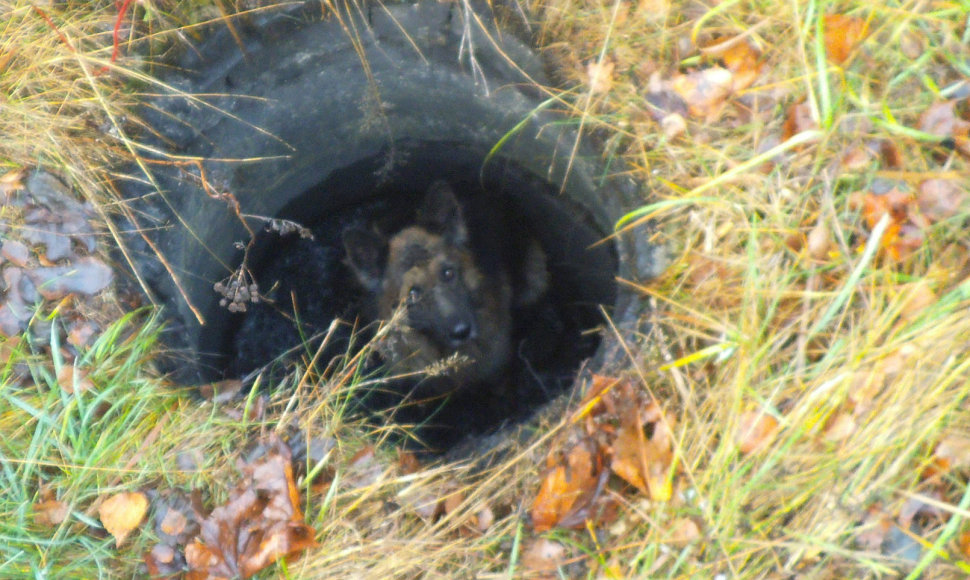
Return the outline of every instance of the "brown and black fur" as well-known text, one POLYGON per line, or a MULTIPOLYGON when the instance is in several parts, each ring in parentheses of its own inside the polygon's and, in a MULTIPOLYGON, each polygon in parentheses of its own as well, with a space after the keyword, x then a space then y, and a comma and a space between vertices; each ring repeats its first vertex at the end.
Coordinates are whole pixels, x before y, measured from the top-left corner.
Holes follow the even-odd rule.
POLYGON ((387 239, 371 231, 356 229, 345 231, 343 237, 349 265, 359 281, 371 293, 375 317, 385 321, 394 321, 378 347, 392 374, 425 373, 447 359, 457 358, 456 366, 441 376, 431 377, 421 383, 423 392, 440 393, 498 381, 509 366, 512 355, 511 338, 513 295, 507 264, 502 260, 492 260, 486 267, 469 246, 469 234, 462 208, 449 185, 438 181, 429 189, 415 223, 387 239))

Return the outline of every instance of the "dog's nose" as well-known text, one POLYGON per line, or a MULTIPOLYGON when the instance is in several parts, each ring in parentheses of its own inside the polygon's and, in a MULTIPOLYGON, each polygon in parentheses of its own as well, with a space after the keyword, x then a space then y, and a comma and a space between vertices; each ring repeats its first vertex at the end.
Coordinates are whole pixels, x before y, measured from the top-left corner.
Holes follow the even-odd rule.
POLYGON ((452 328, 450 334, 450 339, 454 342, 458 343, 467 340, 472 334, 472 326, 467 322, 461 321, 463 322, 457 322, 452 328))

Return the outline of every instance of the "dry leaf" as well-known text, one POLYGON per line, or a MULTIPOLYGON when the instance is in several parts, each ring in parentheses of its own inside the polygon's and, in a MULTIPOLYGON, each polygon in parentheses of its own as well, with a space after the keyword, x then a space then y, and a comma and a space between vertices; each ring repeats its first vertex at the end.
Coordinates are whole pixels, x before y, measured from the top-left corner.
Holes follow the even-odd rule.
POLYGON ((902 169, 903 165, 903 159, 902 154, 898 146, 892 141, 885 139, 879 141, 878 147, 880 159, 884 167, 891 169, 902 169))
POLYGON ((686 518, 679 518, 673 521, 670 526, 670 531, 667 539, 670 543, 679 544, 684 544, 692 542, 700 538, 701 536, 700 528, 694 520, 686 518))
MULTIPOLYGON (((655 501, 668 501, 672 493, 672 480, 670 470, 673 456, 671 447, 672 441, 664 421, 646 421, 638 410, 634 409, 624 415, 623 423, 613 443, 613 457, 610 469, 619 476, 655 501), (654 422, 654 432, 651 438, 647 439, 643 431, 643 425, 648 422, 654 422)), ((655 410, 650 414, 655 417, 659 407, 654 404, 655 410)))
POLYGON ((86 392, 94 388, 94 384, 88 376, 88 370, 78 369, 72 365, 63 365, 57 377, 58 383, 62 390, 70 394, 86 392))
POLYGON ((474 520, 474 526, 479 532, 484 533, 489 529, 494 522, 495 518, 493 510, 486 504, 482 504, 476 512, 474 520))
POLYGON ((399 448, 398 453, 398 465, 402 474, 409 475, 420 471, 421 467, 420 463, 415 454, 399 448))
POLYGON ((867 35, 868 29, 866 21, 861 19, 842 15, 826 15, 824 22, 824 38, 827 57, 836 64, 844 63, 863 38, 867 35))
POLYGON ((956 108, 957 101, 947 101, 933 104, 921 115, 918 128, 923 131, 940 137, 952 139, 956 147, 960 149, 964 154, 970 154, 970 141, 967 136, 970 132, 970 122, 958 116, 956 108))
POLYGON ((601 62, 590 62, 587 66, 587 74, 590 93, 594 95, 608 92, 613 87, 613 76, 615 67, 615 63, 610 60, 605 60, 601 62))
POLYGON ((840 413, 830 418, 825 427, 823 435, 826 440, 836 443, 841 442, 847 439, 857 430, 858 426, 853 416, 849 413, 840 413))
POLYGON ((741 416, 735 436, 735 442, 741 453, 747 455, 765 449, 773 440, 779 425, 777 420, 773 416, 762 411, 748 411, 741 416))
POLYGON ((160 523, 161 530, 166 534, 173 536, 177 536, 182 533, 186 526, 188 521, 185 515, 181 511, 170 508, 167 509, 164 517, 160 523))
POLYGON ((215 508, 201 523, 199 537, 186 547, 185 556, 190 570, 186 578, 230 578, 241 576, 246 579, 282 558, 294 555, 316 544, 313 529, 303 523, 303 515, 299 503, 300 495, 294 483, 290 449, 278 439, 274 437, 266 454, 252 463, 241 465, 246 480, 234 490, 227 503, 215 508))
POLYGON ((900 310, 902 318, 907 321, 912 321, 918 319, 922 312, 938 301, 938 298, 928 282, 924 281, 904 285, 900 290, 903 296, 900 310))
POLYGON ((652 22, 664 20, 670 12, 671 6, 670 0, 639 0, 637 6, 635 13, 635 17, 652 22))
POLYGON ((828 257, 829 251, 833 244, 830 232, 824 222, 820 221, 809 233, 807 237, 806 246, 809 256, 816 260, 823 260, 828 257))
POLYGON ((26 168, 20 168, 9 171, 0 177, 0 194, 5 200, 12 193, 20 190, 24 188, 23 180, 27 172, 26 168))
POLYGON ((169 577, 174 578, 181 574, 183 568, 180 564, 177 559, 178 554, 173 547, 163 544, 156 544, 149 552, 144 555, 143 560, 148 570, 150 578, 169 577))
POLYGON ((807 102, 795 103, 790 107, 783 126, 783 140, 787 140, 799 133, 810 130, 817 129, 818 125, 815 120, 810 106, 807 102))
POLYGON ((925 237, 920 222, 925 220, 915 214, 915 195, 898 187, 893 187, 881 194, 869 192, 855 192, 849 196, 850 207, 860 209, 869 229, 874 229, 884 215, 889 215, 892 220, 881 239, 881 248, 890 259, 898 261, 908 256, 921 247, 925 237))
POLYGON ((724 64, 733 74, 732 91, 737 92, 752 86, 761 73, 763 65, 760 52, 746 41, 733 43, 721 56, 724 64))
POLYGON ((566 458, 566 464, 557 464, 545 474, 538 493, 531 510, 533 528, 537 531, 544 531, 559 525, 581 525, 585 518, 582 517, 584 510, 593 498, 598 483, 598 468, 591 449, 592 445, 587 442, 580 442, 572 447, 566 458))
POLYGON ((219 403, 223 403, 231 400, 241 391, 243 384, 241 380, 237 379, 228 379, 211 383, 205 384, 198 387, 199 392, 204 399, 219 403))
POLYGON ((567 554, 566 549, 562 544, 545 538, 537 538, 525 547, 522 554, 522 564, 525 569, 531 572, 554 572, 565 563, 567 554))
POLYGON ((722 67, 712 67, 703 70, 677 75, 671 82, 670 86, 686 103, 691 115, 709 120, 713 120, 722 109, 727 98, 731 92, 734 81, 732 72, 722 67))
POLYGON ((99 518, 106 530, 115 538, 116 546, 120 547, 131 532, 140 525, 147 512, 149 505, 146 495, 140 492, 122 492, 109 497, 102 502, 99 508, 99 518))
POLYGON ((957 215, 966 208, 967 192, 959 181, 946 179, 930 179, 921 183, 918 188, 917 201, 921 213, 932 222, 938 222, 957 215))
POLYGON ((951 468, 964 468, 970 466, 970 437, 962 433, 950 433, 940 440, 934 452, 934 456, 939 459, 945 460, 951 468))
POLYGON ((459 508, 464 501, 465 497, 463 492, 459 491, 448 494, 443 501, 444 514, 447 515, 452 513, 459 508))
POLYGON ((662 132, 668 139, 672 139, 685 133, 687 128, 686 119, 678 113, 673 113, 663 118, 660 123, 662 132))
POLYGON ((881 547, 886 540, 887 536, 894 525, 892 519, 882 512, 879 506, 873 506, 868 509, 865 517, 860 526, 862 530, 856 534, 856 541, 861 547, 870 552, 878 553, 881 547))
POLYGON ((64 502, 54 499, 38 502, 33 505, 33 514, 35 522, 42 526, 53 527, 58 525, 65 521, 70 513, 70 507, 64 502))
POLYGON ((848 172, 855 172, 864 170, 869 168, 874 156, 872 152, 866 147, 858 145, 847 149, 841 157, 840 162, 844 170, 848 172))

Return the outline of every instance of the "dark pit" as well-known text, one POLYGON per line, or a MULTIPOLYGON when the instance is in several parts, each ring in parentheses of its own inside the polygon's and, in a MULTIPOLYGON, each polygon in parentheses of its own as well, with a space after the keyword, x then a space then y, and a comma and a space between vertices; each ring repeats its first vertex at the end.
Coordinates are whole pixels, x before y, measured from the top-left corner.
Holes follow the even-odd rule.
MULTIPOLYGON (((166 306, 175 361, 170 370, 181 382, 198 383, 233 377, 278 377, 292 360, 308 360, 335 317, 345 321, 317 365, 325 370, 331 357, 347 352, 353 323, 365 339, 375 326, 362 310, 362 293, 349 272, 340 235, 351 226, 373 227, 392 232, 413 223, 425 191, 438 179, 450 183, 464 206, 507 222, 511 240, 536 239, 547 257, 550 288, 539 302, 513 310, 513 359, 501 384, 463 390, 432 405, 403 406, 392 418, 426 425, 420 436, 435 449, 521 419, 575 385, 577 369, 600 367, 618 356, 616 336, 603 331, 606 311, 624 333, 634 332, 640 304, 615 278, 642 279, 654 273, 652 254, 642 231, 611 237, 612 225, 635 198, 632 182, 609 175, 538 88, 544 81, 541 62, 525 43, 499 32, 486 8, 472 15, 455 4, 377 5, 320 20, 319 3, 310 3, 240 25, 243 49, 227 30, 217 30, 181 60, 175 72, 159 73, 165 83, 195 97, 175 94, 153 99, 142 114, 152 131, 144 163, 121 186, 130 203, 123 223, 130 232, 128 258, 154 299, 166 306), (237 272, 244 259, 268 301, 248 305, 246 313, 229 312, 212 286, 237 272), (270 218, 294 221, 314 233, 313 239, 265 229, 270 218)), ((363 409, 382 412, 408 397, 406 384, 361 400, 363 409)))

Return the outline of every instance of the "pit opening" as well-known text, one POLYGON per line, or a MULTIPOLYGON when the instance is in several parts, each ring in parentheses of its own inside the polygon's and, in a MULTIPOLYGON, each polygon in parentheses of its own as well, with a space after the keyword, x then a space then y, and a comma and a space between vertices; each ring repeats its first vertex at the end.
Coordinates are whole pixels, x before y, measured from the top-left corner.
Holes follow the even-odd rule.
MULTIPOLYGON (((300 348, 304 337, 324 335, 334 318, 375 326, 365 311, 365 297, 348 266, 340 235, 349 227, 376 227, 392 233, 414 223, 417 208, 432 182, 445 179, 452 186, 466 210, 492 214, 467 216, 470 224, 500 220, 509 227, 508 268, 515 271, 527 240, 535 240, 545 253, 549 287, 536 303, 512 307, 512 361, 499 383, 476 385, 432 404, 402 405, 412 384, 406 381, 373 391, 362 403, 373 412, 394 408, 394 420, 422 425, 418 436, 433 448, 444 449, 458 439, 487 432, 505 423, 521 420, 569 387, 580 364, 596 352, 601 334, 592 330, 603 323, 600 307, 615 302, 617 259, 611 244, 600 243, 604 236, 584 210, 560 195, 554 185, 543 181, 508 159, 483 163, 487 153, 460 143, 423 141, 398 146, 407 162, 387 168, 387 152, 356 161, 295 198, 273 217, 295 221, 314 232, 314 240, 263 231, 250 255, 250 269, 272 302, 260 302, 243 313, 232 314, 224 327, 210 324, 200 338, 204 350, 219 353, 218 378, 243 378, 278 363, 273 360, 295 350, 303 358, 314 352, 319 340, 300 348), (491 203, 474 203, 486 197, 491 203)), ((351 336, 349 323, 332 338, 317 368, 326 368, 331 358, 347 352, 351 336)))
MULTIPOLYGON (((633 341, 643 303, 626 287, 617 286, 614 279, 642 280, 657 272, 646 232, 630 231, 607 238, 618 218, 638 200, 635 183, 601 165, 601 159, 555 108, 557 101, 544 92, 544 64, 527 43, 500 31, 487 4, 461 3, 366 4, 366 10, 350 9, 339 18, 320 14, 318 2, 295 3, 287 11, 261 13, 232 32, 220 27, 158 76, 173 91, 151 100, 138 115, 146 128, 144 163, 132 168, 119 185, 129 203, 118 229, 129 233, 125 256, 154 300, 168 315, 167 343, 178 357, 168 370, 175 381, 191 385, 249 373, 297 342, 300 333, 280 312, 297 313, 310 332, 325 329, 334 317, 352 321, 361 312, 359 288, 349 278, 340 235, 349 226, 379 223, 388 231, 412 222, 420 199, 435 180, 446 180, 466 202, 490 195, 499 201, 483 209, 509 221, 512 241, 533 236, 546 255, 550 277, 548 296, 530 309, 514 311, 512 387, 464 395, 431 417, 395 416, 406 423, 431 419, 443 428, 423 435, 439 449, 458 438, 519 420, 556 395, 577 385, 576 368, 601 371, 625 357, 612 329, 633 341), (237 271, 257 217, 290 219, 315 231, 315 242, 269 232, 259 234, 246 262, 275 306, 256 305, 246 317, 226 310, 212 286, 237 271), (606 308, 613 325, 610 332, 587 332, 604 324, 601 308, 606 308)), ((393 402, 374 401, 374 408, 391 407, 393 402)))

